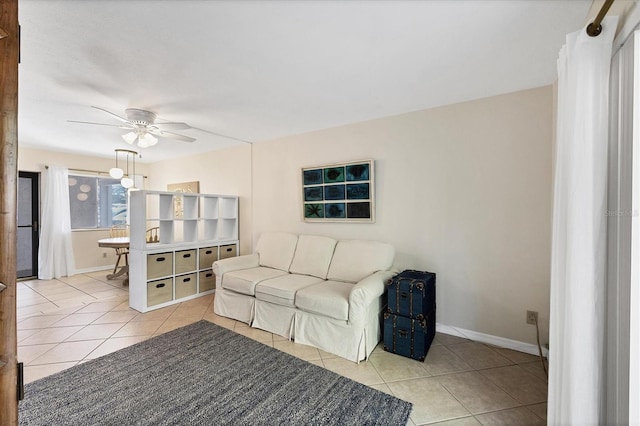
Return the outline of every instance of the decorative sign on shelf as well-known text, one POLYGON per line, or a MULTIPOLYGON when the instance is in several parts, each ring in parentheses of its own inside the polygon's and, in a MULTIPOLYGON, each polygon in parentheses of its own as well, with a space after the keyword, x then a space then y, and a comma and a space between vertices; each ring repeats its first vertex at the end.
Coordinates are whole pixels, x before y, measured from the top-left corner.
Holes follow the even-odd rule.
MULTIPOLYGON (((167 191, 171 192, 194 193, 199 193, 199 181, 192 181, 194 182, 189 182, 170 184, 167 185, 167 191)), ((183 201, 181 196, 174 196, 174 214, 175 218, 182 218, 184 209, 182 200, 183 201)))
POLYGON ((374 222, 374 160, 363 160, 352 162, 305 168, 302 169, 303 217, 305 222, 362 222, 369 223, 374 222))

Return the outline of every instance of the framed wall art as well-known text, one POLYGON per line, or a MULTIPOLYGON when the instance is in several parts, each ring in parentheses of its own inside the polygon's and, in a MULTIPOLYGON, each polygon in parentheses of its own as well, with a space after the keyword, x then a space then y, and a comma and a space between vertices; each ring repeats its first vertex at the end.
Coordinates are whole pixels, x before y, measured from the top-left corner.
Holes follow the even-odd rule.
MULTIPOLYGON (((193 193, 199 193, 199 181, 193 181, 191 182, 177 183, 171 184, 167 184, 167 191, 170 192, 193 193)), ((174 196, 174 214, 175 218, 183 218, 183 201, 181 196, 174 196)))
POLYGON ((370 223, 374 222, 374 160, 363 160, 351 162, 304 168, 302 170, 302 179, 303 219, 307 222, 359 222, 370 223))

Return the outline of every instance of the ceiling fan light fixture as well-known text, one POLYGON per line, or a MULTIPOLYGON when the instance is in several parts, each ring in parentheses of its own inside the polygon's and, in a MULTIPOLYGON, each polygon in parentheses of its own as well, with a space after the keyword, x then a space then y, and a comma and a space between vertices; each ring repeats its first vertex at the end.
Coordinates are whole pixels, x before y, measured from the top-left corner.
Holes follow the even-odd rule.
POLYGON ((117 179, 123 178, 124 172, 122 169, 116 167, 109 169, 109 174, 112 178, 117 179))
POLYGON ((123 135, 122 136, 123 140, 129 144, 133 144, 138 136, 137 133, 136 133, 132 131, 123 135))
POLYGON ((158 143, 158 139, 152 135, 148 133, 145 133, 139 137, 138 142, 138 146, 142 147, 143 148, 153 146, 158 143))

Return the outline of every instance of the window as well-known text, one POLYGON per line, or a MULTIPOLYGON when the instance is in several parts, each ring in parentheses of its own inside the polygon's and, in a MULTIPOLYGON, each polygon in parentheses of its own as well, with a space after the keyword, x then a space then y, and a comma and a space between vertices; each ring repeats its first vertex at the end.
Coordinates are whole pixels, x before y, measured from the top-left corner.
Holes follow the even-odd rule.
POLYGON ((69 175, 69 194, 72 229, 86 229, 109 228, 114 225, 125 224, 127 219, 127 190, 120 185, 120 180, 116 179, 91 176, 69 175))

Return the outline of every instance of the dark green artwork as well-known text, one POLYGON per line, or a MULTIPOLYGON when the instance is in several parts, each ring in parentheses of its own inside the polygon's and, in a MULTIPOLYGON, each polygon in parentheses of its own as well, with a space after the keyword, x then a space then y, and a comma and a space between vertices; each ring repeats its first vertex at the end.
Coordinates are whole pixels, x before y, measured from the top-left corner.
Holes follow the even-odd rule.
POLYGON ((333 167, 329 168, 324 168, 324 183, 331 183, 344 182, 345 178, 344 167, 333 167))
POLYGON ((344 163, 302 168, 302 181, 303 215, 304 221, 315 222, 319 221, 326 222, 358 222, 369 223, 374 222, 374 160, 363 160, 344 163))
POLYGON ((322 204, 305 204, 304 207, 304 214, 305 218, 324 218, 324 205, 322 204))
POLYGON ((362 164, 348 165, 346 167, 346 181, 365 181, 369 180, 369 164, 362 164))

